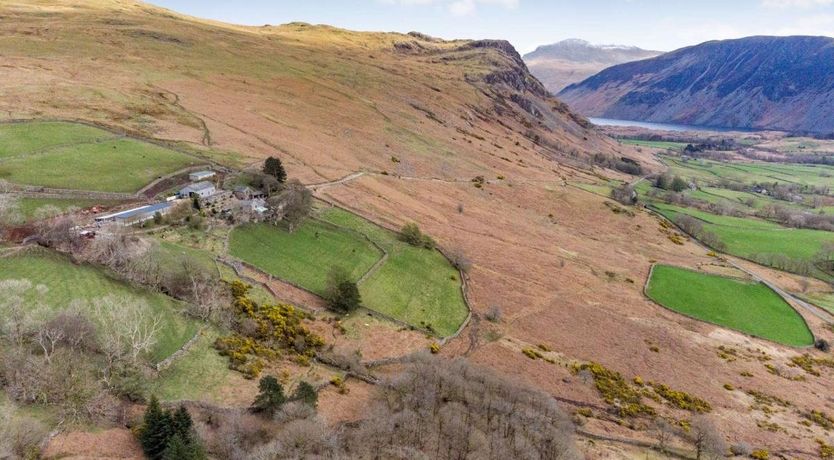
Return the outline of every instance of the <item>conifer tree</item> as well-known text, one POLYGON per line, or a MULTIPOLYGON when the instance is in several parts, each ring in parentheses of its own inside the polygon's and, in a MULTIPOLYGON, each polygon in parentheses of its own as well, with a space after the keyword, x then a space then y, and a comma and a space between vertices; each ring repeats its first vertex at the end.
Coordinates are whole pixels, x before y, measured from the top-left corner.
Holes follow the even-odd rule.
POLYGON ((273 177, 280 183, 284 183, 286 181, 287 175, 285 170, 280 159, 275 157, 270 157, 265 160, 263 168, 263 173, 273 177))
POLYGON ((161 459, 172 433, 172 418, 169 412, 161 410, 159 402, 155 396, 152 396, 147 409, 145 413, 144 420, 140 435, 140 442, 147 457, 153 460, 161 459))
POLYGON ((303 402, 312 406, 316 408, 318 395, 316 389, 312 385, 305 381, 300 382, 293 395, 292 399, 303 402))
POLYGON ((263 376, 259 382, 259 393, 256 397, 252 407, 253 411, 265 414, 271 416, 283 405, 286 399, 282 385, 278 382, 276 378, 272 376, 263 376))

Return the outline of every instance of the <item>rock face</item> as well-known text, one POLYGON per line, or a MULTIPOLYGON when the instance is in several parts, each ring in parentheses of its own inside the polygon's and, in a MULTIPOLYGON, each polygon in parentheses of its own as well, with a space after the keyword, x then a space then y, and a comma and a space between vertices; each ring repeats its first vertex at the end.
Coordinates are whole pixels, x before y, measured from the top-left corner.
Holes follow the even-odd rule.
POLYGON ((579 82, 592 75, 606 68, 614 65, 657 56, 661 52, 645 50, 635 47, 615 45, 594 45, 586 41, 578 39, 569 39, 557 43, 538 47, 535 51, 527 54, 523 58, 530 70, 545 86, 548 90, 555 94, 570 84, 579 82))
POLYGON ((779 37, 759 36, 733 40, 713 41, 671 52, 654 58, 611 67, 579 83, 569 85, 558 96, 583 115, 655 122, 666 122, 717 127, 767 129, 825 134, 834 133, 834 38, 806 36, 779 37))

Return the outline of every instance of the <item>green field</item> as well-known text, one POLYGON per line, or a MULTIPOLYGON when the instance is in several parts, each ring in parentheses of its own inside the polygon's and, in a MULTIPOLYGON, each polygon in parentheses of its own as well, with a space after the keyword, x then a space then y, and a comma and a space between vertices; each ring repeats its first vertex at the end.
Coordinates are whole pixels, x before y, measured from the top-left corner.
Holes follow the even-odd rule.
POLYGON ((396 235, 356 215, 337 208, 329 208, 322 212, 321 219, 362 232, 387 251, 389 256, 385 264, 359 287, 366 306, 413 325, 420 325, 421 320, 430 325, 439 335, 446 336, 455 332, 465 319, 468 312, 460 290, 459 274, 439 252, 413 247, 398 240, 396 235))
POLYGON ((675 150, 680 149, 686 147, 687 143, 667 141, 655 141, 635 139, 622 139, 619 141, 623 144, 632 145, 655 148, 662 149, 671 149, 675 150))
POLYGON ((647 295, 656 302, 670 309, 697 319, 791 346, 807 346, 813 344, 813 336, 801 316, 777 294, 763 284, 750 282, 663 265, 655 265, 647 289, 647 295))
POLYGON ((49 288, 44 299, 48 307, 55 310, 68 308, 73 300, 91 301, 108 295, 125 296, 133 299, 146 301, 153 313, 162 316, 162 326, 158 342, 149 358, 156 363, 174 352, 193 336, 198 328, 197 323, 186 319, 178 313, 180 307, 175 301, 161 294, 137 288, 111 278, 101 271, 90 266, 74 265, 61 256, 37 249, 20 255, 0 259, 0 280, 11 279, 29 279, 34 285, 42 284, 49 288))
POLYGON ((59 188, 113 192, 135 192, 158 177, 198 163, 193 157, 152 144, 128 138, 119 138, 109 132, 84 125, 52 122, 25 123, 0 125, 0 178, 13 183, 59 188))
POLYGON ((370 269, 382 256, 381 252, 361 236, 314 221, 308 221, 293 233, 289 233, 273 225, 265 224, 255 224, 240 227, 231 232, 229 249, 232 255, 280 278, 288 280, 320 295, 324 293, 327 274, 332 267, 338 265, 346 268, 356 280, 370 269))
POLYGON ((748 184, 777 182, 781 183, 817 186, 830 186, 834 180, 834 167, 819 165, 805 165, 770 163, 727 163, 701 159, 685 161, 679 158, 670 156, 661 156, 661 158, 670 168, 671 173, 702 182, 706 184, 722 179, 727 179, 748 184))
POLYGON ((413 247, 399 241, 395 234, 355 215, 336 208, 329 208, 320 213, 320 219, 326 222, 310 220, 292 234, 274 226, 262 224, 239 227, 232 234, 230 240, 231 254, 283 279, 289 280, 316 293, 323 293, 327 273, 332 265, 344 265, 357 280, 382 258, 382 253, 365 239, 365 235, 385 250, 389 256, 381 267, 359 285, 364 306, 415 326, 429 325, 439 334, 444 336, 454 333, 467 316, 467 310, 460 291, 460 280, 457 272, 439 252, 413 247))
POLYGON ((825 231, 805 229, 796 229, 784 227, 772 222, 753 218, 741 218, 716 215, 692 209, 662 204, 657 204, 653 207, 673 222, 679 214, 687 214, 700 219, 703 223, 704 230, 715 233, 726 246, 727 253, 755 261, 757 255, 770 254, 781 254, 796 260, 810 261, 822 249, 823 244, 834 242, 834 234, 825 231))
POLYGON ((107 206, 115 204, 110 201, 74 199, 52 198, 40 198, 24 197, 19 200, 20 211, 26 221, 31 221, 35 216, 37 210, 46 206, 55 207, 61 212, 65 211, 70 208, 76 208, 85 209, 96 205, 107 206))

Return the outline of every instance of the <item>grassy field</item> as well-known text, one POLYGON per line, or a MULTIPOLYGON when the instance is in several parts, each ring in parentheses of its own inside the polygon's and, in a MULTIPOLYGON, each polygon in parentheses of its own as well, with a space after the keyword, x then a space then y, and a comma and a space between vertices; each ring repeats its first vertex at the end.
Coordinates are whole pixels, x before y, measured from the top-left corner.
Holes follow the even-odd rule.
POLYGON ((188 399, 199 400, 208 399, 212 401, 220 402, 221 398, 217 393, 232 377, 227 358, 219 355, 212 345, 219 335, 217 331, 207 330, 193 345, 188 352, 178 359, 169 367, 161 372, 158 378, 149 383, 149 392, 155 395, 162 400, 177 400, 188 399))
POLYGON ((769 183, 778 182, 788 184, 794 184, 818 186, 830 186, 834 175, 834 167, 819 165, 804 165, 769 163, 726 163, 709 160, 691 160, 685 161, 679 158, 668 156, 662 156, 662 161, 669 166, 671 173, 706 183, 714 182, 722 178, 749 184, 756 183, 769 183))
POLYGON ((765 285, 658 264, 654 268, 647 290, 648 296, 653 300, 670 309, 698 319, 791 346, 805 346, 813 344, 813 337, 802 317, 779 296, 765 285))
POLYGON ((458 273, 439 252, 413 247, 399 241, 395 234, 355 215, 336 208, 329 208, 320 213, 320 219, 344 228, 337 228, 322 222, 310 220, 292 234, 273 226, 262 224, 240 227, 231 233, 230 250, 233 255, 279 277, 296 283, 316 293, 323 293, 327 271, 334 265, 341 264, 347 267, 357 280, 382 257, 382 253, 361 235, 366 235, 389 254, 384 264, 359 286, 364 306, 416 326, 428 325, 440 335, 448 335, 456 331, 467 315, 467 310, 462 298, 458 273))
POLYGON ((289 233, 282 229, 268 224, 254 224, 237 228, 230 235, 230 251, 232 255, 250 263, 261 269, 278 277, 294 282, 307 289, 320 295, 324 292, 327 274, 332 267, 339 265, 345 267, 356 280, 370 269, 373 264, 382 257, 382 253, 369 242, 351 232, 335 229, 330 226, 314 221, 308 221, 293 233, 289 233))
POLYGON ((431 325, 442 337, 454 333, 467 316, 467 309, 462 297, 458 273, 439 252, 413 247, 398 240, 395 234, 355 215, 337 208, 330 208, 322 212, 323 219, 358 231, 368 236, 388 252, 389 257, 385 264, 359 287, 366 306, 413 325, 420 325, 421 321, 431 325))
POLYGON ((26 221, 31 221, 35 216, 37 210, 46 206, 54 207, 63 212, 70 208, 88 208, 96 205, 109 206, 115 203, 109 201, 95 200, 72 199, 54 198, 42 198, 24 197, 19 200, 20 211, 26 221))
POLYGON ((662 149, 671 149, 676 150, 684 148, 687 144, 682 142, 660 141, 654 141, 634 139, 622 139, 619 141, 623 144, 632 145, 655 148, 662 149))
POLYGON ((63 123, 45 123, 35 122, 0 126, 0 178, 14 183, 60 188, 113 192, 135 192, 158 177, 198 163, 195 159, 187 155, 149 143, 127 138, 116 138, 112 133, 82 125, 63 123))
POLYGON ((122 282, 110 278, 100 270, 89 266, 74 265, 65 258, 36 249, 17 256, 0 259, 0 279, 28 279, 34 284, 43 284, 49 289, 44 298, 47 306, 54 310, 67 308, 72 301, 77 299, 89 301, 108 295, 124 296, 133 299, 146 301, 152 312, 162 317, 162 327, 159 339, 150 357, 153 362, 160 361, 174 352, 193 336, 198 327, 196 322, 186 319, 178 313, 179 304, 164 295, 132 287, 122 282))
POLYGON ((818 230, 786 228, 772 222, 751 218, 741 218, 715 215, 697 210, 656 203, 655 208, 673 222, 679 214, 688 214, 701 220, 705 230, 715 233, 727 247, 726 253, 754 260, 759 254, 782 254, 793 259, 809 261, 818 253, 824 244, 834 241, 832 233, 818 230))

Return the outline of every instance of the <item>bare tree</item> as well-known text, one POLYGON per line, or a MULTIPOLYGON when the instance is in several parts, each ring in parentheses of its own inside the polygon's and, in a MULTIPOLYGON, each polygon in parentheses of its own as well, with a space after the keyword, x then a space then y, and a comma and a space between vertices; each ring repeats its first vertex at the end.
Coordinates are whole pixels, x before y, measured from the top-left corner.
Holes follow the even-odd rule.
POLYGON ((161 316, 152 314, 149 305, 143 300, 130 299, 109 295, 92 302, 95 313, 95 319, 98 323, 99 337, 101 348, 108 361, 108 368, 121 361, 126 361, 130 364, 135 365, 139 363, 142 356, 148 353, 156 343, 161 327, 161 316))
POLYGON ((0 425, 0 459, 24 458, 38 446, 47 433, 47 427, 37 420, 19 413, 13 403, 0 403, 0 420, 4 420, 0 425))
POLYGON ((282 221, 286 223, 290 232, 293 232, 309 215, 312 209, 312 192, 297 180, 288 181, 284 189, 279 193, 270 197, 268 200, 269 205, 273 212, 273 218, 275 222, 282 221))
POLYGON ((18 224, 23 222, 23 214, 20 212, 19 201, 16 196, 9 193, 6 193, 0 190, 0 223, 8 225, 18 224))
POLYGON ((652 425, 651 430, 657 442, 656 447, 662 453, 666 453, 670 443, 676 432, 675 427, 666 420, 666 419, 658 417, 654 421, 652 425))
POLYGON ((468 274, 472 266, 472 262, 465 254, 462 249, 455 247, 447 250, 447 255, 452 265, 459 270, 466 274, 468 274))
POLYGON ((44 308, 43 297, 48 289, 43 285, 34 285, 27 279, 20 280, 0 280, 0 337, 4 337, 21 347, 27 336, 35 330, 41 313, 44 308))
POLYGON ((725 440, 712 421, 703 414, 693 419, 689 434, 689 438, 696 450, 696 459, 700 459, 715 460, 723 458, 728 448, 725 440))

